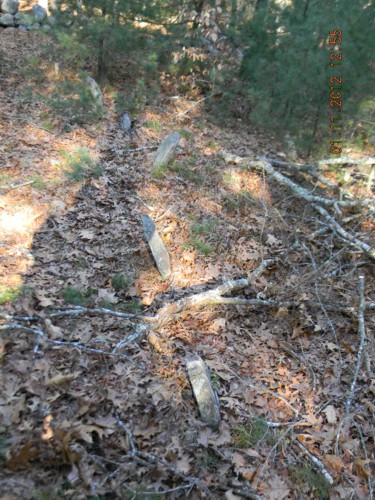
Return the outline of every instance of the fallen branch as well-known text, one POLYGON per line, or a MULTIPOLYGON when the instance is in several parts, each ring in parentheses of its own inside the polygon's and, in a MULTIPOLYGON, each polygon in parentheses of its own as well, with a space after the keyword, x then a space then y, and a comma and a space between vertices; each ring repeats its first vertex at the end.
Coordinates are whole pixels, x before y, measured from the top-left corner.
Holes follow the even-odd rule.
POLYGON ((149 317, 138 314, 128 313, 124 313, 110 309, 106 308, 87 308, 78 306, 78 307, 68 309, 63 311, 58 311, 47 315, 51 318, 58 317, 72 317, 86 315, 90 316, 107 315, 125 319, 140 319, 144 321, 148 321, 149 317))
POLYGON ((322 196, 316 196, 312 194, 306 189, 300 186, 273 168, 270 162, 267 158, 263 157, 259 159, 262 163, 265 171, 274 178, 281 184, 289 188, 300 198, 312 203, 317 203, 328 206, 337 207, 350 207, 363 206, 375 203, 375 199, 369 198, 361 200, 345 201, 321 197, 322 196))
POLYGON ((365 345, 366 337, 364 315, 364 276, 359 276, 358 280, 359 284, 359 296, 358 319, 358 325, 359 343, 356 366, 349 394, 346 400, 345 407, 345 413, 338 426, 336 437, 336 442, 335 446, 337 455, 338 449, 338 445, 340 437, 341 432, 344 425, 349 416, 350 410, 354 397, 357 381, 362 363, 362 359, 365 345))
POLYGON ((28 181, 18 184, 14 185, 10 185, 1 187, 1 190, 8 191, 14 190, 34 183, 35 182, 33 179, 32 181, 28 181))
POLYGON ((316 468, 325 478, 327 482, 331 485, 335 482, 334 481, 332 477, 326 469, 321 461, 308 451, 306 447, 301 443, 297 440, 296 442, 299 447, 310 460, 316 468))
POLYGON ((119 354, 115 352, 109 352, 94 348, 88 347, 80 342, 68 341, 62 341, 50 339, 45 336, 45 332, 39 329, 27 327, 28 326, 12 323, 10 324, 4 324, 0 325, 0 331, 16 330, 23 331, 27 333, 31 333, 38 336, 38 338, 47 343, 58 346, 65 347, 75 347, 81 350, 88 352, 102 355, 107 356, 116 356, 131 362, 131 363, 136 364, 130 357, 124 354, 119 354))
POLYGON ((209 489, 202 480, 196 477, 191 477, 184 474, 169 463, 164 459, 150 453, 141 451, 136 446, 134 436, 126 424, 121 419, 117 412, 114 413, 119 426, 125 433, 129 441, 130 453, 127 455, 136 459, 141 459, 143 463, 146 462, 152 465, 158 464, 163 466, 163 468, 172 474, 190 485, 191 488, 195 487, 202 491, 207 497, 207 498, 214 499, 215 497, 210 491, 209 489))
POLYGON ((313 208, 319 212, 326 220, 331 229, 335 231, 340 236, 368 255, 371 259, 375 260, 375 250, 369 245, 361 240, 360 240, 341 227, 338 223, 324 208, 316 204, 312 204, 313 208))

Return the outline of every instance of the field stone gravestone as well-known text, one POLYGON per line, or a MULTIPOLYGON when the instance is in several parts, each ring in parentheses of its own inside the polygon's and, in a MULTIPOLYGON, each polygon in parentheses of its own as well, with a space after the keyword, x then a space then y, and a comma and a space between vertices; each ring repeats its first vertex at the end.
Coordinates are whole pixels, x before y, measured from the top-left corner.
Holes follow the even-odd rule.
POLYGON ((162 279, 165 279, 169 277, 171 273, 170 258, 167 250, 159 234, 158 233, 155 225, 151 218, 147 215, 142 215, 142 221, 145 235, 149 245, 157 267, 162 279))
POLYGON ((190 356, 186 358, 186 365, 189 378, 202 420, 204 421, 212 427, 217 428, 220 422, 220 413, 218 396, 212 386, 209 372, 203 360, 198 356, 190 356))
POLYGON ((128 132, 131 128, 132 124, 130 116, 126 113, 122 116, 120 124, 121 131, 122 129, 124 132, 128 132))
POLYGON ((172 133, 163 141, 162 141, 157 150, 154 161, 154 167, 159 167, 166 166, 173 157, 178 146, 181 138, 178 133, 172 133))
POLYGON ((88 76, 86 78, 86 82, 88 83, 91 93, 95 101, 97 108, 101 110, 103 107, 103 96, 100 88, 98 84, 92 77, 88 76))

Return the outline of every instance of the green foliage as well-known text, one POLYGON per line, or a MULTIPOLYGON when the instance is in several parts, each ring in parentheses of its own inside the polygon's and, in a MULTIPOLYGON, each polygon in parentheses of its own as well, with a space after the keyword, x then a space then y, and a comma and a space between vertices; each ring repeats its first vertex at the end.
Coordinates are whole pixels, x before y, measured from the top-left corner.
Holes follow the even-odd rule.
POLYGON ((217 374, 213 373, 210 373, 210 377, 213 388, 216 390, 220 389, 221 385, 220 378, 217 374))
POLYGON ((137 298, 136 298, 131 301, 121 303, 117 305, 117 309, 124 312, 135 313, 139 312, 142 308, 141 301, 137 298))
POLYGON ((41 191, 46 190, 48 187, 48 185, 42 177, 38 175, 33 175, 35 176, 31 176, 30 179, 32 182, 32 184, 33 188, 34 188, 41 191))
POLYGON ((213 468, 217 465, 218 461, 219 461, 216 455, 210 450, 201 450, 197 457, 197 463, 198 467, 203 468, 209 468, 207 469, 213 468))
POLYGON ((73 153, 68 153, 62 150, 60 153, 63 157, 65 161, 64 172, 67 178, 73 182, 79 182, 91 177, 96 178, 103 174, 103 169, 101 165, 94 160, 87 149, 83 148, 79 148, 73 153))
MULTIPOLYGON (((314 151, 326 157, 329 152, 329 116, 343 116, 343 132, 348 139, 350 135, 349 118, 359 123, 363 116, 360 110, 365 102, 373 104, 375 100, 374 91, 375 75, 372 69, 375 40, 373 36, 375 15, 373 3, 364 0, 354 3, 348 0, 338 2, 331 0, 322 3, 305 0, 298 2, 280 2, 276 0, 258 3, 254 13, 237 17, 228 30, 228 34, 235 39, 237 46, 245 47, 237 80, 233 76, 233 66, 215 75, 215 83, 223 89, 224 97, 215 107, 219 107, 224 118, 230 113, 265 129, 271 130, 282 140, 288 132, 295 142, 298 150, 305 156, 314 151), (336 109, 330 107, 330 80, 331 76, 342 76, 342 88, 335 91, 342 93, 344 113, 339 114, 336 109), (337 29, 342 31, 342 44, 329 43, 330 32, 337 29), (343 55, 342 64, 332 68, 330 56, 334 52, 343 55)), ((362 136, 360 142, 367 141, 362 136)))
POLYGON ((154 179, 158 179, 160 180, 164 178, 168 170, 168 166, 163 164, 161 165, 159 165, 152 168, 151 173, 151 177, 154 179))
POLYGON ((214 252, 214 248, 210 244, 198 237, 199 236, 207 237, 213 235, 215 231, 216 226, 216 222, 213 218, 200 223, 196 221, 192 224, 190 231, 190 244, 197 250, 203 254, 207 256, 214 252))
POLYGON ((180 134, 180 136, 187 140, 191 139, 193 136, 194 135, 193 132, 190 131, 185 128, 181 128, 176 131, 180 134))
POLYGON ((9 287, 5 285, 1 285, 0 288, 0 305, 6 304, 11 302, 17 298, 21 292, 21 287, 18 286, 14 287, 9 287))
POLYGON ((306 465, 302 467, 289 467, 289 473, 292 479, 299 485, 301 489, 305 486, 308 489, 312 489, 318 491, 319 497, 323 500, 327 500, 330 498, 329 491, 330 486, 323 475, 312 470, 310 466, 306 465))
POLYGON ((113 276, 111 281, 112 283, 112 287, 117 291, 119 291, 127 289, 130 285, 132 281, 132 278, 123 274, 120 273, 113 276))
POLYGON ((45 81, 45 72, 42 67, 42 60, 37 56, 33 55, 28 58, 27 64, 22 68, 21 73, 27 80, 35 83, 39 84, 45 81))
POLYGON ((94 122, 101 118, 103 110, 98 105, 87 83, 82 80, 65 80, 67 81, 57 82, 50 95, 45 99, 47 104, 56 116, 65 118, 69 122, 78 124, 94 122))
POLYGON ((207 220, 202 223, 198 223, 198 222, 194 223, 191 227, 191 234, 195 236, 196 235, 208 235, 214 232, 215 230, 216 225, 216 221, 213 219, 209 219, 211 220, 207 220))
POLYGON ((190 239, 190 242, 193 247, 200 252, 206 256, 207 256, 214 252, 214 248, 209 244, 208 244, 202 240, 194 237, 190 239))
POLYGON ((58 25, 54 33, 56 37, 56 42, 53 47, 56 53, 56 58, 60 61, 62 61, 65 66, 71 70, 79 71, 83 67, 89 56, 89 52, 85 43, 81 42, 77 33, 70 33, 62 31, 58 25))
POLYGON ((182 160, 184 161, 176 162, 172 163, 169 167, 171 171, 175 172, 179 175, 185 179, 198 185, 202 185, 204 182, 204 177, 199 173, 198 173, 189 166, 190 161, 182 160))
POLYGON ((241 211, 245 209, 254 205, 254 201, 247 191, 240 191, 239 193, 227 194, 224 198, 224 204, 229 212, 236 212, 237 210, 241 211))
POLYGON ((10 286, 4 285, 0 285, 0 305, 6 304, 11 302, 15 300, 21 296, 25 296, 32 293, 33 288, 27 285, 10 286))
POLYGON ((92 301, 92 297, 97 291, 90 287, 86 289, 82 290, 76 287, 71 286, 67 286, 62 290, 61 295, 62 297, 67 303, 79 306, 86 306, 90 305, 92 301))
POLYGON ((161 131, 163 127, 162 124, 158 121, 146 121, 144 125, 148 128, 151 129, 152 129, 158 132, 162 132, 161 131))
POLYGON ((237 426, 234 430, 234 439, 236 446, 242 448, 246 448, 254 446, 261 442, 268 444, 274 444, 274 437, 270 430, 268 425, 266 421, 262 418, 257 418, 243 426, 237 426))
POLYGON ((0 188, 4 188, 12 184, 13 178, 13 177, 7 174, 4 174, 0 175, 0 188))

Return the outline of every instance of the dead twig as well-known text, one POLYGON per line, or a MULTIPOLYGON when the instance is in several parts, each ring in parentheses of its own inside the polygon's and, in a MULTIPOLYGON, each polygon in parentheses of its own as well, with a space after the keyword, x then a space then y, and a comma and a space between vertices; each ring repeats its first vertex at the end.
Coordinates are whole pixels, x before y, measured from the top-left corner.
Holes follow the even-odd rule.
POLYGON ((375 250, 369 245, 347 231, 322 207, 314 203, 312 204, 313 208, 319 212, 326 220, 331 229, 345 240, 368 255, 371 259, 375 260, 375 250))
POLYGON ((341 432, 343 427, 349 416, 351 406, 354 398, 357 381, 362 363, 362 359, 365 345, 366 337, 364 315, 364 276, 359 276, 358 280, 359 288, 359 296, 358 319, 358 324, 359 344, 357 356, 357 360, 353 378, 349 394, 346 400, 345 407, 345 413, 338 426, 335 445, 336 454, 338 454, 338 446, 341 432))
POLYGON ((331 485, 332 485, 334 481, 333 478, 326 469, 323 464, 319 459, 309 452, 305 446, 297 440, 296 442, 299 447, 303 452, 310 460, 316 468, 325 478, 327 482, 331 485))
POLYGON ((127 455, 133 458, 152 465, 158 464, 163 466, 163 468, 189 485, 193 488, 195 487, 201 490, 208 498, 213 499, 215 498, 209 489, 202 480, 196 477, 191 477, 184 474, 169 463, 163 458, 147 452, 140 451, 136 446, 134 437, 131 431, 125 423, 121 419, 118 413, 114 412, 119 426, 125 433, 129 441, 130 453, 127 455))

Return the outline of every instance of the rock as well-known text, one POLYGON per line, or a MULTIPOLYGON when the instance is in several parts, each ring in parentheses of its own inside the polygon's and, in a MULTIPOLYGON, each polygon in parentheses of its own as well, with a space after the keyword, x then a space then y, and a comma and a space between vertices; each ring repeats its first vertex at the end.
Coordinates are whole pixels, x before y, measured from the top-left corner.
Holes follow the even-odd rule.
POLYGON ((17 0, 3 0, 1 6, 1 11, 5 13, 13 15, 17 13, 19 6, 19 1, 17 0))
POLYGON ((91 77, 87 75, 86 79, 86 83, 87 82, 90 88, 91 93, 95 101, 98 108, 102 109, 103 107, 103 96, 100 88, 96 81, 91 77))
POLYGON ((29 29, 30 28, 24 25, 20 25, 19 24, 18 29, 24 31, 28 31, 29 29))
POLYGON ((128 132, 130 129, 132 125, 131 119, 129 115, 126 113, 122 116, 120 124, 121 131, 122 129, 124 132, 128 132))
POLYGON ((231 164, 240 165, 250 161, 249 160, 245 158, 240 157, 234 154, 227 152, 223 150, 221 153, 221 156, 227 164, 231 164))
POLYGON ((41 27, 42 26, 38 23, 36 23, 32 24, 32 25, 28 27, 28 30, 32 31, 36 31, 40 29, 41 27))
POLYGON ((220 413, 218 397, 212 386, 209 372, 203 360, 198 356, 190 356, 186 358, 186 365, 189 378, 202 420, 211 426, 217 428, 220 422, 220 413))
POLYGON ((166 166, 173 157, 181 138, 178 133, 172 133, 160 144, 157 150, 154 161, 154 167, 166 166))
POLYGON ((165 279, 169 277, 171 273, 170 258, 167 250, 159 234, 158 233, 155 225, 151 218, 147 215, 144 215, 141 217, 142 221, 145 235, 148 242, 157 267, 162 279, 165 279))
POLYGON ((27 27, 32 25, 34 23, 34 19, 33 16, 19 12, 14 16, 14 17, 16 25, 27 27))
POLYGON ((47 16, 47 12, 45 8, 44 8, 40 5, 37 4, 32 7, 32 12, 35 19, 35 21, 40 22, 44 20, 47 16))
POLYGON ((48 32, 51 30, 51 26, 47 24, 44 24, 42 27, 43 31, 48 32))
POLYGON ((7 27, 13 27, 14 25, 14 19, 12 15, 8 13, 1 16, 0 17, 0 26, 7 27))

